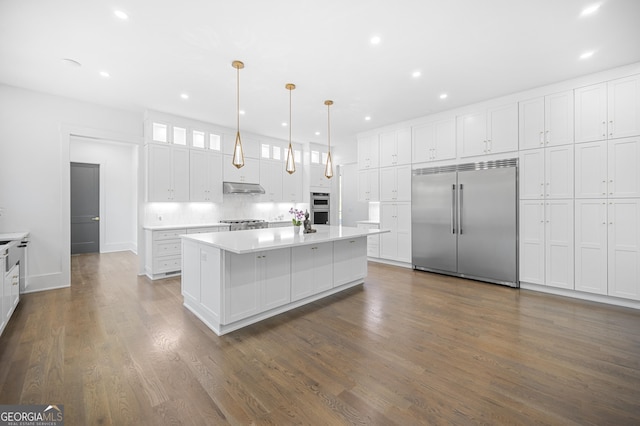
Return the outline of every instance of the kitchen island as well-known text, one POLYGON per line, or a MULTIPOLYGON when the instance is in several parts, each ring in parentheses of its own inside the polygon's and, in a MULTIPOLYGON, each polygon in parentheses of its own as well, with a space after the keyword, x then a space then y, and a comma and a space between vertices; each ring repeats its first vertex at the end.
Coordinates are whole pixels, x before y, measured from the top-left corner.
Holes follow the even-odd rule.
POLYGON ((367 236, 387 232, 383 230, 368 230, 348 227, 330 226, 317 226, 317 232, 308 234, 294 231, 293 227, 182 235, 182 294, 184 298, 184 305, 217 334, 221 335, 339 292, 363 283, 367 273, 367 236))

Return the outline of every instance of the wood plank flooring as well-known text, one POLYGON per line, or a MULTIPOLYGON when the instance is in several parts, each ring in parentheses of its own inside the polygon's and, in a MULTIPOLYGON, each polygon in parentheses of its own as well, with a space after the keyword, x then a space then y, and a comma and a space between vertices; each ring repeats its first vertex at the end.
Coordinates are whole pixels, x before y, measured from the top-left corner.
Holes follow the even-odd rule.
POLYGON ((640 424, 640 311, 491 285, 371 263, 366 284, 219 338, 182 306, 179 277, 154 282, 136 275, 137 256, 127 252, 72 257, 72 287, 25 295, 0 340, 0 404, 64 403, 66 425, 195 425, 244 424, 375 425, 474 424, 625 425, 640 424))

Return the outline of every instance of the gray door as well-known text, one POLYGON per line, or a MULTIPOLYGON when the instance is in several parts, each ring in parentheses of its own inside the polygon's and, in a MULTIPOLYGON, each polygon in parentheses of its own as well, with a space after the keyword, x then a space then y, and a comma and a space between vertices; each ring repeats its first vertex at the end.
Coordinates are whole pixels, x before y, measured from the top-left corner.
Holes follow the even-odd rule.
POLYGON ((99 240, 99 164, 71 163, 70 173, 71 195, 71 254, 90 253, 99 252, 100 247, 99 240))
POLYGON ((516 274, 517 233, 516 218, 517 194, 516 167, 509 167, 475 171, 462 171, 458 173, 459 192, 458 196, 459 204, 458 272, 466 276, 501 283, 515 283, 517 279, 516 274))
POLYGON ((412 262, 416 267, 446 272, 456 272, 456 254, 457 248, 455 222, 455 198, 456 172, 434 174, 416 175, 412 176, 412 262))

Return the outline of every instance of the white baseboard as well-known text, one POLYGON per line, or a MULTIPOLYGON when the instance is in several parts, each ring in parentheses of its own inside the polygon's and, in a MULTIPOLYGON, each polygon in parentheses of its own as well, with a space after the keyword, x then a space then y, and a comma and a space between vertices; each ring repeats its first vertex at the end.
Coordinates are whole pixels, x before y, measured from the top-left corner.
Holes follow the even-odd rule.
POLYGON ((602 303, 618 306, 636 309, 640 310, 640 301, 625 299, 609 296, 588 293, 572 290, 550 287, 542 285, 520 282, 520 288, 523 289, 541 292, 578 299, 602 303))
POLYGON ((373 257, 368 257, 368 261, 372 261, 373 262, 386 264, 401 267, 411 269, 413 268, 413 265, 409 263, 379 258, 373 257))
POLYGON ((101 247, 100 252, 102 253, 106 253, 126 251, 130 251, 137 254, 137 244, 130 242, 124 242, 122 243, 106 243, 101 247))
POLYGON ((27 279, 27 284, 25 289, 23 293, 31 293, 62 288, 70 287, 70 283, 62 283, 62 273, 58 272, 56 273, 46 274, 35 276, 29 276, 27 279))

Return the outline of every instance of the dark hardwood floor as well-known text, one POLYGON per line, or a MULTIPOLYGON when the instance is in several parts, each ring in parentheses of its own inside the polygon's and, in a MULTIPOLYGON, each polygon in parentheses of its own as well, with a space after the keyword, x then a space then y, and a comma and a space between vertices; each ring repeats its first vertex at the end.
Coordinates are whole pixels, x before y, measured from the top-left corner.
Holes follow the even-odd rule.
POLYGON ((182 306, 179 278, 153 282, 136 274, 137 256, 127 252, 72 257, 72 287, 25 295, 0 340, 0 404, 64 403, 66 425, 130 425, 306 424, 315 425, 370 424, 376 425, 475 424, 625 425, 640 424, 640 311, 491 285, 371 263, 366 284, 219 338, 182 306))

